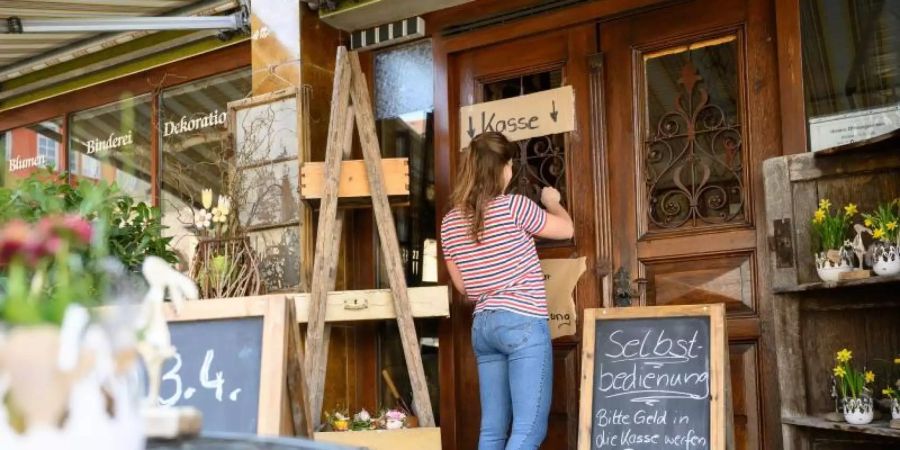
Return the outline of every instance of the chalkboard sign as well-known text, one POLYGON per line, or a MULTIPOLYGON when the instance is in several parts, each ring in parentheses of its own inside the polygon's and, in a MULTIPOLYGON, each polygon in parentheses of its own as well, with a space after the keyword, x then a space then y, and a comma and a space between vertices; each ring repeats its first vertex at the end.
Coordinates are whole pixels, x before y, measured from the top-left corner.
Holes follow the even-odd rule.
POLYGON ((727 369, 724 323, 724 308, 720 305, 623 308, 587 310, 585 315, 581 415, 579 450, 664 450, 669 449, 714 450, 730 448, 727 425, 730 414, 725 390, 727 369))
POLYGON ((298 335, 293 302, 282 296, 265 296, 188 302, 177 315, 168 304, 166 314, 177 355, 163 366, 159 397, 162 404, 169 406, 192 406, 202 411, 204 432, 252 433, 267 435, 309 434, 297 416, 305 402, 299 389, 289 389, 289 371, 300 372, 298 335))
POLYGON ((159 395, 161 404, 168 406, 193 406, 203 413, 203 432, 227 432, 256 433, 258 424, 258 413, 263 323, 263 317, 179 322, 170 324, 171 339, 177 350, 175 357, 167 361, 163 368, 159 395))

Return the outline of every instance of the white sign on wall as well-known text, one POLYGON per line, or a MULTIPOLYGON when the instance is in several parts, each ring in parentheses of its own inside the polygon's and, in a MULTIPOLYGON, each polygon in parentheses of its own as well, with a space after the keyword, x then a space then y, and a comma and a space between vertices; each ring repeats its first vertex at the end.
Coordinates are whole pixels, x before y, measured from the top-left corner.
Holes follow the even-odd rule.
POLYGON ((460 148, 466 148, 473 137, 483 132, 493 131, 502 132, 510 141, 517 141, 535 137, 572 131, 575 127, 575 114, 574 91, 571 85, 518 97, 476 104, 460 108, 460 148))
POLYGON ((851 112, 847 113, 818 117, 809 119, 810 146, 812 151, 817 151, 865 140, 894 131, 900 127, 900 104, 892 106, 851 112))

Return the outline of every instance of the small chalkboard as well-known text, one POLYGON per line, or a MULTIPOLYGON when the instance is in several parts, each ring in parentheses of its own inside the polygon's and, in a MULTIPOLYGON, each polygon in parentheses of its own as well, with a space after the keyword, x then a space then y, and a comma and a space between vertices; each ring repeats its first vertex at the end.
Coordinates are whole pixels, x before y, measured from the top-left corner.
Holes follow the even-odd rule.
POLYGON ((290 366, 299 371, 298 352, 299 346, 293 302, 282 296, 189 301, 177 315, 168 304, 166 314, 177 355, 163 365, 159 396, 161 404, 168 406, 193 406, 202 412, 203 432, 253 433, 267 435, 308 435, 305 425, 294 418, 305 401, 300 392, 290 392, 288 385, 290 366))
POLYGON ((730 411, 727 395, 727 347, 724 324, 724 306, 710 305, 597 309, 585 310, 579 443, 578 450, 660 450, 671 449, 714 450, 733 448, 729 435, 730 411))

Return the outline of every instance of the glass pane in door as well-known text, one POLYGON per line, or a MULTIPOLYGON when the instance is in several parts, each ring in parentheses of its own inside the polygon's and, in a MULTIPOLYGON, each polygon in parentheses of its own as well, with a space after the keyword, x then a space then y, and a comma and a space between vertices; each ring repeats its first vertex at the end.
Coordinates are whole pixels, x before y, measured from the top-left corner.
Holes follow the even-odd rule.
POLYGON ((738 40, 736 36, 728 36, 645 54, 643 60, 644 91, 643 102, 645 113, 642 162, 645 191, 647 231, 697 228, 746 223, 745 204, 744 156, 741 121, 738 57, 738 40))

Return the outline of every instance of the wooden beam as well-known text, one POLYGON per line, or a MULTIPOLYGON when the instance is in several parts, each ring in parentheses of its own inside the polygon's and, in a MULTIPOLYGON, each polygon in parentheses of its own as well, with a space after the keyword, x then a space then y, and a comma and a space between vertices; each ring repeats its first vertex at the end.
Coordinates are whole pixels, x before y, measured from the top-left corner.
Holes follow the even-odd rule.
POLYGON ((323 186, 323 199, 319 215, 311 289, 311 302, 306 344, 306 369, 310 409, 315 429, 320 424, 327 361, 325 351, 325 300, 334 283, 337 260, 337 255, 332 250, 335 238, 333 231, 337 221, 337 193, 341 167, 342 151, 345 141, 345 122, 348 112, 350 97, 351 69, 348 63, 346 47, 339 47, 337 51, 335 76, 334 80, 325 164, 328 175, 323 186))
MULTIPOLYGON (((369 197, 370 193, 368 177, 365 166, 365 160, 345 160, 340 164, 342 165, 338 191, 338 198, 359 197, 369 197)), ((407 158, 388 158, 382 160, 382 170, 385 174, 386 186, 386 192, 388 196, 409 196, 409 166, 407 158)), ((324 162, 307 162, 302 165, 300 190, 301 198, 305 200, 322 199, 326 171, 324 162)))
POLYGON ((400 255, 399 245, 392 213, 386 192, 384 176, 381 171, 381 152, 376 133, 374 116, 365 76, 362 71, 357 53, 353 52, 349 54, 352 75, 351 93, 362 150, 366 164, 376 222, 397 316, 397 320, 411 387, 415 412, 422 426, 433 427, 435 423, 417 337, 410 307, 405 276, 400 255))

